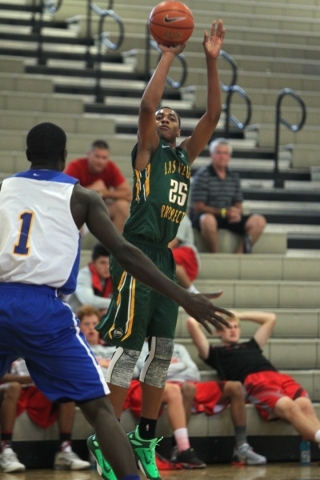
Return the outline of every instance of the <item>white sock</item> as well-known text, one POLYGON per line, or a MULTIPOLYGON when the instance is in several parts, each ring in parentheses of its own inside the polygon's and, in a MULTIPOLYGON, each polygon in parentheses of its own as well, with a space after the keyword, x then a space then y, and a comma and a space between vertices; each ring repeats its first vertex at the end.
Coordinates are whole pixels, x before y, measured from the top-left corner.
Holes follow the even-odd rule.
POLYGON ((192 283, 188 289, 187 287, 187 291, 190 293, 192 293, 196 294, 200 293, 192 283))
POLYGON ((190 445, 187 428, 180 428, 176 430, 173 433, 178 449, 179 452, 186 450, 191 447, 190 446, 190 445))
POLYGON ((314 439, 315 437, 315 442, 319 444, 320 444, 320 431, 319 429, 316 433, 314 439))

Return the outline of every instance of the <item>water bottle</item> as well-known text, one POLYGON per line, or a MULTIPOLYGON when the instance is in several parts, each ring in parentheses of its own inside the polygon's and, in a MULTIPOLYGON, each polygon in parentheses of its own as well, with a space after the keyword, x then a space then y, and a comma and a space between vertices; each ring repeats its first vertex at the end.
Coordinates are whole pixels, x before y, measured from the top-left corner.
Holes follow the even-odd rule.
POLYGON ((310 466, 311 457, 310 452, 310 442, 306 440, 302 440, 300 444, 300 465, 303 466, 310 466))

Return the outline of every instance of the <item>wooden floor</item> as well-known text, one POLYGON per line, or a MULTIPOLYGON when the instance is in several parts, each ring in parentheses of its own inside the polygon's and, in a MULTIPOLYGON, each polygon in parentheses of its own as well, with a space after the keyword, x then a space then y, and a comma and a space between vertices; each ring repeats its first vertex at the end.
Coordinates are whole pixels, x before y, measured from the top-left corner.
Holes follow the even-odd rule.
MULTIPOLYGON (((213 465, 203 470, 161 471, 161 476, 163 480, 182 480, 186 479, 191 480, 252 480, 256 479, 277 480, 320 480, 320 466, 316 463, 312 463, 310 467, 301 467, 296 463, 282 463, 278 464, 272 464, 261 467, 242 467, 238 468, 227 465, 213 465)), ((0 473, 0 480, 97 480, 101 479, 97 472, 92 470, 73 472, 56 471, 52 470, 27 470, 26 472, 20 473, 0 473)), ((140 480, 144 480, 143 475, 140 480)))

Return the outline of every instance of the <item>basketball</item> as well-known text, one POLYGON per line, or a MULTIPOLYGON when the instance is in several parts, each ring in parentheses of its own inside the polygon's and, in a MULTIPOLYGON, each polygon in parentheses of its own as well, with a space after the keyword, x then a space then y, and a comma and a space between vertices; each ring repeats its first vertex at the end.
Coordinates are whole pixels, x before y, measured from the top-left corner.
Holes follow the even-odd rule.
POLYGON ((158 44, 161 44, 167 46, 175 46, 183 44, 189 39, 192 34, 194 27, 194 21, 192 11, 183 3, 172 0, 166 0, 154 7, 149 16, 149 29, 152 36, 158 44))

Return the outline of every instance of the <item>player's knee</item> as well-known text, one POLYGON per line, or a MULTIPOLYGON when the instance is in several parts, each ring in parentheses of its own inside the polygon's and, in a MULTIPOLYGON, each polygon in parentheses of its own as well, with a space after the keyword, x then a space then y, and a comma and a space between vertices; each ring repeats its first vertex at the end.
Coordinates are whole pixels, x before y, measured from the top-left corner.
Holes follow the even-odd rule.
POLYGON ((225 386, 225 387, 224 391, 231 397, 235 397, 244 398, 244 389, 242 384, 240 383, 242 382, 234 381, 228 381, 225 386))
POLYGON ((140 354, 140 351, 125 349, 119 346, 114 353, 112 358, 108 367, 107 376, 107 382, 112 384, 118 386, 125 388, 129 388, 135 366, 140 354))
POLYGON ((168 368, 171 361, 173 351, 174 343, 173 339, 154 337, 152 337, 150 343, 150 348, 148 356, 146 360, 140 376, 141 381, 157 388, 162 388, 165 386, 168 368))

